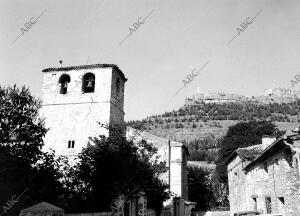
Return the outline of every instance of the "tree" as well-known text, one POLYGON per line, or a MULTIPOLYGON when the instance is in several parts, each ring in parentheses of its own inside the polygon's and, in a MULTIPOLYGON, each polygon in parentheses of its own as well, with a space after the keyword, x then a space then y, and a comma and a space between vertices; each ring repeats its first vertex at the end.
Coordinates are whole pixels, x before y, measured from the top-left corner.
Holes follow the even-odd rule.
POLYGON ((0 142, 2 147, 7 149, 13 156, 22 158, 26 162, 33 164, 37 162, 40 154, 40 150, 43 145, 43 138, 48 130, 44 127, 44 123, 42 119, 38 117, 38 111, 41 105, 40 101, 31 96, 29 90, 24 87, 20 90, 15 86, 11 87, 5 88, 0 87, 0 101, 1 105, 0 110, 0 142))
POLYGON ((79 157, 80 161, 77 165, 77 177, 80 181, 82 188, 84 200, 83 201, 84 205, 89 208, 89 211, 110 211, 110 202, 122 194, 127 196, 132 192, 140 189, 146 192, 148 200, 148 206, 159 211, 162 207, 162 202, 168 198, 168 194, 165 190, 169 187, 163 181, 159 179, 159 175, 166 171, 165 162, 158 162, 157 149, 152 144, 142 141, 136 145, 131 141, 127 141, 125 137, 120 136, 120 130, 110 127, 110 137, 99 136, 101 137, 90 138, 90 141, 79 157))
MULTIPOLYGON (((20 89, 15 86, 6 88, 0 87, 0 174, 0 183, 1 187, 0 192, 0 203, 5 203, 14 197, 21 195, 17 202, 8 210, 10 215, 18 215, 21 209, 42 201, 47 201, 57 205, 57 197, 63 192, 63 188, 59 179, 62 175, 59 171, 59 160, 55 160, 54 153, 46 153, 41 151, 43 144, 43 138, 47 130, 44 126, 43 120, 38 115, 38 111, 41 103, 31 95, 28 89, 24 87, 20 89)), ((4 214, 6 209, 2 209, 4 214)))
POLYGON ((282 132, 278 130, 277 126, 273 123, 268 121, 250 121, 248 122, 240 122, 230 127, 229 128, 226 134, 223 138, 220 144, 219 156, 219 160, 217 162, 217 173, 220 179, 225 183, 227 183, 227 168, 226 163, 228 158, 231 154, 233 152, 238 148, 242 147, 246 147, 259 144, 264 134, 265 135, 273 135, 278 136, 282 134, 282 132))
POLYGON ((212 206, 213 207, 228 211, 229 209, 229 204, 228 195, 229 191, 228 190, 228 186, 220 181, 216 172, 216 170, 213 170, 210 177, 211 181, 212 190, 213 194, 214 202, 212 206))
POLYGON ((188 179, 189 191, 188 189, 189 195, 189 200, 197 203, 195 208, 199 211, 205 211, 210 209, 210 207, 214 201, 213 200, 213 194, 211 182, 210 177, 210 170, 199 167, 188 167, 188 179))

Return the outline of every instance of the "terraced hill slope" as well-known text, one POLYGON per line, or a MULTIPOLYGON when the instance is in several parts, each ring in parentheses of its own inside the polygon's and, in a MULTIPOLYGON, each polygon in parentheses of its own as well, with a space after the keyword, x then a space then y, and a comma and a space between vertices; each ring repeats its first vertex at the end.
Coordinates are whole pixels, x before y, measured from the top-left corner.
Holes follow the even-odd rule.
POLYGON ((266 120, 274 122, 280 130, 290 130, 300 126, 300 100, 296 97, 284 97, 276 95, 256 97, 251 99, 235 94, 226 95, 222 94, 219 98, 217 93, 209 96, 199 96, 187 99, 185 104, 180 109, 158 115, 150 116, 140 121, 131 121, 127 123, 134 128, 145 130, 159 136, 182 142, 188 145, 190 152, 192 152, 192 160, 197 160, 201 157, 201 160, 210 160, 215 161, 219 141, 225 134, 230 126, 235 124, 240 121, 259 120, 266 120), (204 151, 208 152, 212 157, 198 156, 204 151), (276 98, 276 103, 272 98, 276 98))

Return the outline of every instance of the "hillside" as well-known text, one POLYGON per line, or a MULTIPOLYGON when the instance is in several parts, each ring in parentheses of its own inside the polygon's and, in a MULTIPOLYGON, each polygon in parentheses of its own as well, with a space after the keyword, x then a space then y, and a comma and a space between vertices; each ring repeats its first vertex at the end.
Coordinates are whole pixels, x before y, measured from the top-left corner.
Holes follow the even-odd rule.
MULTIPOLYGON (((186 143, 192 153, 192 160, 198 160, 199 152, 202 154, 203 150, 212 157, 200 156, 202 160, 215 161, 216 153, 218 146, 218 141, 227 131, 228 127, 235 124, 240 121, 259 120, 268 120, 274 122, 280 130, 290 130, 300 125, 300 100, 294 98, 288 102, 281 101, 287 101, 287 97, 282 98, 275 95, 277 103, 271 100, 260 102, 255 98, 250 100, 243 96, 238 96, 243 100, 233 100, 227 97, 226 100, 214 97, 214 100, 207 100, 207 98, 200 98, 187 99, 185 104, 180 109, 164 113, 160 115, 154 115, 140 121, 129 121, 128 124, 133 127, 139 129, 146 130, 156 135, 178 141, 186 143)), ((263 95, 261 98, 268 97, 263 95)))

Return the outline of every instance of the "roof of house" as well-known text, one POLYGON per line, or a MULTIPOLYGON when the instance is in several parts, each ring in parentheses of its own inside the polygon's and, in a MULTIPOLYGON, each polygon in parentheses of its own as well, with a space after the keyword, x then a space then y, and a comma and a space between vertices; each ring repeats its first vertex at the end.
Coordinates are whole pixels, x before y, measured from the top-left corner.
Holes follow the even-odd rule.
POLYGON ((60 208, 46 202, 42 202, 37 204, 22 210, 22 212, 33 212, 50 211, 62 211, 64 210, 60 208))
POLYGON ((239 148, 232 153, 229 157, 227 161, 227 164, 231 162, 236 156, 239 156, 244 160, 251 162, 246 165, 244 169, 248 170, 255 165, 264 161, 265 159, 281 150, 292 148, 292 150, 296 151, 300 151, 300 127, 296 129, 291 131, 286 132, 284 136, 276 140, 271 144, 268 147, 264 148, 262 144, 248 147, 244 148, 239 148), (294 142, 297 141, 299 142, 294 142))
POLYGON ((285 149, 283 148, 288 148, 290 147, 286 145, 283 138, 279 138, 281 139, 278 139, 270 145, 257 157, 246 166, 245 169, 246 170, 252 167, 256 164, 263 161, 271 155, 278 152, 278 150, 285 149))
POLYGON ((257 157, 263 152, 264 148, 262 144, 260 144, 256 145, 242 148, 239 148, 236 150, 238 155, 243 159, 245 160, 249 160, 249 161, 253 160, 257 157))
POLYGON ((241 148, 236 149, 229 157, 227 160, 226 164, 228 164, 237 156, 238 156, 243 160, 251 161, 255 159, 257 157, 263 152, 264 148, 262 144, 257 144, 259 145, 255 145, 241 148))
POLYGON ((62 71, 79 70, 86 69, 103 68, 110 68, 110 67, 115 69, 115 70, 119 72, 119 73, 126 82, 127 80, 127 79, 124 74, 119 68, 117 65, 113 64, 92 64, 88 65, 81 65, 77 66, 59 67, 47 68, 42 70, 42 72, 62 71))
POLYGON ((285 149, 292 148, 292 150, 296 150, 295 149, 299 151, 300 147, 300 143, 294 141, 299 141, 300 139, 300 127, 290 131, 286 132, 284 136, 283 137, 278 139, 270 145, 254 160, 245 167, 245 170, 248 170, 256 164, 262 162, 271 155, 275 154, 276 153, 281 150, 285 149))

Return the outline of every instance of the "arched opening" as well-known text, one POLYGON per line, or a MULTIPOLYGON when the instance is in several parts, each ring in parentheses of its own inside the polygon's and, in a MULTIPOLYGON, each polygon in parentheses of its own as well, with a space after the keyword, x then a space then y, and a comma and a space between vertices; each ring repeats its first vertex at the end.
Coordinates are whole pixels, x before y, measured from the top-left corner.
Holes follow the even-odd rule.
POLYGON ((59 78, 60 88, 60 94, 66 94, 67 92, 68 83, 71 81, 69 80, 71 80, 69 75, 68 74, 64 74, 59 78))
POLYGON ((95 88, 95 75, 92 73, 87 73, 83 76, 82 81, 82 89, 83 93, 89 93, 94 92, 95 88))

